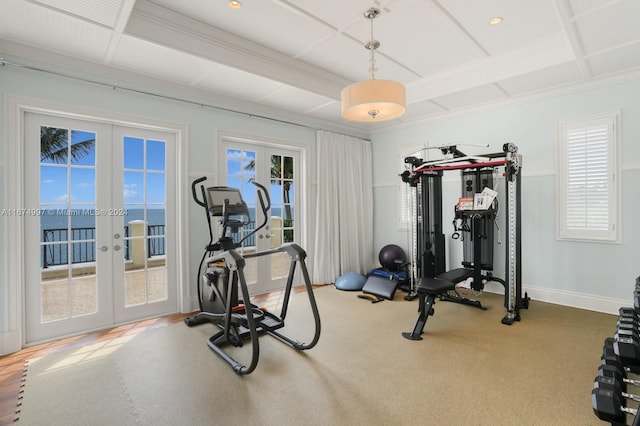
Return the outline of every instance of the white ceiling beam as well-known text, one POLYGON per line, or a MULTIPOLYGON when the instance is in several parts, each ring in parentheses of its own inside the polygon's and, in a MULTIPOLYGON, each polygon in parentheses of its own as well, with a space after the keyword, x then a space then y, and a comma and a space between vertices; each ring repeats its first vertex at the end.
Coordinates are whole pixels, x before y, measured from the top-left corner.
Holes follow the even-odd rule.
POLYGON ((489 51, 474 37, 460 23, 455 17, 451 15, 447 9, 440 4, 438 0, 429 0, 433 7, 451 24, 453 29, 457 31, 462 37, 468 40, 470 44, 476 48, 483 56, 487 57, 491 56, 490 55, 489 51))
POLYGON ((575 54, 563 33, 558 33, 550 37, 539 40, 506 53, 489 57, 452 69, 446 70, 438 74, 407 85, 407 102, 412 103, 438 97, 474 87, 497 82, 504 79, 575 60, 575 54))
POLYGON ((123 0, 114 28, 113 32, 108 44, 104 58, 103 63, 107 64, 111 64, 117 49, 124 30, 130 17, 136 2, 136 0, 123 0))
POLYGON ((571 15, 571 8, 568 0, 555 0, 556 8, 568 40, 575 54, 577 65, 584 79, 587 80, 591 79, 592 73, 588 64, 585 58, 585 52, 573 19, 571 15))
POLYGON ((125 33, 153 43, 168 47, 241 70, 255 74, 302 89, 335 99, 339 98, 342 88, 353 82, 348 79, 338 75, 232 34, 223 31, 156 5, 145 0, 138 0, 125 29, 125 33))

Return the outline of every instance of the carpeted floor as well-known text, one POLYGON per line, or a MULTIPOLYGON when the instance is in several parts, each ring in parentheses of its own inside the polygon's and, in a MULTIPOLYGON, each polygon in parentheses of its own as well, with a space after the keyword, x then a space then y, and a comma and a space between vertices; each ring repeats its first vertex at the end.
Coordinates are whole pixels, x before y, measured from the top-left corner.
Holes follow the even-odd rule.
MULTIPOLYGON (((356 293, 339 291, 330 286, 315 290, 322 320, 322 335, 316 348, 300 353, 268 335, 260 338, 260 361, 256 370, 248 376, 238 376, 206 346, 206 340, 217 328, 208 324, 193 328, 178 324, 29 360, 19 425, 232 425, 565 425, 601 425, 591 410, 590 396, 604 338, 613 334, 616 318, 612 316, 532 301, 529 310, 522 310, 522 321, 508 327, 499 323, 504 314, 503 297, 486 293, 481 299, 486 311, 447 302, 437 302, 434 316, 429 318, 422 341, 407 341, 400 332, 412 330, 416 317, 417 301, 405 302, 399 292, 395 300, 374 304, 356 298, 356 293)), ((306 341, 311 340, 310 313, 305 309, 306 294, 295 294, 287 319, 287 332, 306 341)), ((248 353, 238 353, 237 358, 248 360, 248 353)))

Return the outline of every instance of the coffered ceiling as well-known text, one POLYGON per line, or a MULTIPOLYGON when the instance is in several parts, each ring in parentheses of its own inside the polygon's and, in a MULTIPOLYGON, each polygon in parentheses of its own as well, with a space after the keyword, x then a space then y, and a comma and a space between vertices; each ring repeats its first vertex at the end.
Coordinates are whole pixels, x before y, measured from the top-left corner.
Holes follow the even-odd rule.
POLYGON ((542 96, 592 85, 640 77, 640 0, 242 0, 242 8, 232 10, 226 0, 0 0, 0 53, 47 62, 67 63, 79 68, 88 63, 95 70, 109 70, 125 75, 149 78, 156 85, 165 83, 175 91, 193 94, 213 105, 235 101, 267 112, 289 113, 361 129, 393 125, 497 103, 542 96), (374 36, 381 43, 376 62, 378 78, 398 80, 407 86, 407 113, 391 122, 369 124, 345 122, 340 113, 340 92, 347 84, 369 78, 369 53, 362 45, 370 39, 370 23, 362 13, 373 5, 383 12, 374 22, 374 36), (503 21, 496 26, 488 22, 498 15, 503 21))

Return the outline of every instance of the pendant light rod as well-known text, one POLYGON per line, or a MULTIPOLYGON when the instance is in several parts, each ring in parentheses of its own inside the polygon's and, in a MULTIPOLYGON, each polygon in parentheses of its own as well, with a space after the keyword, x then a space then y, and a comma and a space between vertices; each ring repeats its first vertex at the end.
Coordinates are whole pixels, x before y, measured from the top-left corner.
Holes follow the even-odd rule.
POLYGON ((374 36, 373 27, 373 20, 380 14, 380 10, 373 7, 364 12, 364 16, 370 20, 370 40, 363 46, 370 51, 370 77, 372 80, 375 79, 375 72, 376 68, 375 59, 375 52, 380 46, 380 41, 375 40, 374 36))

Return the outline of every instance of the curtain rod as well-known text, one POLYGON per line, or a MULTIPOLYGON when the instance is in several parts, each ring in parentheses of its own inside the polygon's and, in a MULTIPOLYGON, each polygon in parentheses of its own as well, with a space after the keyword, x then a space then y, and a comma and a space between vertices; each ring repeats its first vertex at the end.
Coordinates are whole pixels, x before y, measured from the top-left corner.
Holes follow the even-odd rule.
MULTIPOLYGON (((8 61, 0 57, 0 64, 2 67, 7 66, 11 66, 74 80, 123 91, 164 99, 211 109, 238 114, 251 118, 257 118, 309 129, 317 131, 319 130, 330 131, 325 129, 320 129, 304 124, 246 112, 236 110, 176 97, 165 95, 104 82, 76 76, 64 73, 28 65, 24 65, 8 61)), ((370 141, 361 137, 339 133, 345 136, 354 137, 370 141)))

